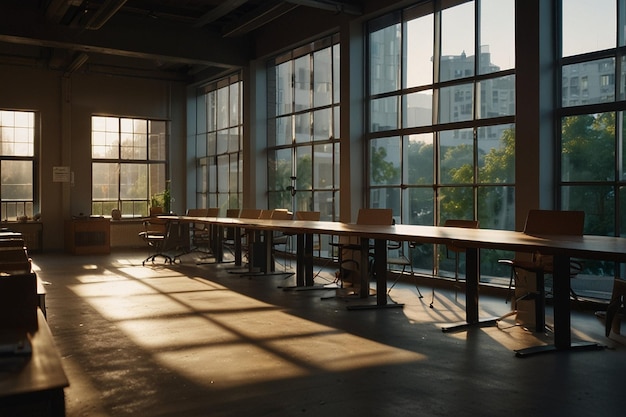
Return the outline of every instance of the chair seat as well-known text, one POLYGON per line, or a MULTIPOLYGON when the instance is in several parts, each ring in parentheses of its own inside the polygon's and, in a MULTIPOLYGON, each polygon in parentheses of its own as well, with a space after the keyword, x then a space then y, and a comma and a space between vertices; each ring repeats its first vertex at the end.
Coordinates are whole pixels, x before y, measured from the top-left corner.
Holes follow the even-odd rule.
POLYGON ((387 263, 393 265, 406 265, 406 266, 410 265, 410 261, 405 257, 390 257, 388 258, 387 259, 387 263))

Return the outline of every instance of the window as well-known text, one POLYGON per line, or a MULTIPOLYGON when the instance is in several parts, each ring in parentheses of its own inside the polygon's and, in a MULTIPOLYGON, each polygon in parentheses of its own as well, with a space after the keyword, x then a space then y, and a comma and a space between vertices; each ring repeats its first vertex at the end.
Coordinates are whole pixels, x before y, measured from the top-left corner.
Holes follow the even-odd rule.
POLYGON ((36 116, 34 112, 0 110, 0 171, 1 175, 0 188, 1 220, 15 220, 25 216, 31 219, 34 215, 35 207, 34 171, 35 163, 35 139, 36 131, 35 126, 36 116))
POLYGON ((339 83, 338 79, 339 63, 338 35, 309 44, 282 56, 270 63, 270 89, 268 96, 271 101, 268 112, 270 116, 268 139, 269 208, 286 208, 303 211, 320 210, 323 220, 335 220, 337 214, 339 174, 338 166, 339 156, 339 83), (292 189, 295 193, 292 201, 292 189))
POLYGON ((234 74, 207 85, 198 90, 197 107, 196 162, 197 160, 196 201, 197 207, 220 207, 223 215, 228 208, 240 208, 242 203, 243 187, 243 155, 242 151, 243 123, 242 99, 243 85, 240 74, 234 74))
MULTIPOLYGON (((624 61, 626 43, 624 37, 626 0, 561 0, 561 44, 560 69, 562 78, 561 95, 559 140, 560 152, 556 162, 560 168, 558 180, 560 208, 566 210, 583 210, 585 214, 585 234, 626 236, 626 209, 626 166, 624 162, 626 138, 625 124, 626 114, 623 110, 624 90, 624 61), (568 86, 565 81, 575 73, 581 75, 581 92, 578 83, 570 82, 568 86), (586 93, 585 100, 575 100, 580 92, 586 93)), ((581 276, 593 277, 593 289, 587 287, 575 290, 596 294, 610 293, 613 277, 625 274, 612 262, 587 260, 581 276)), ((583 285, 590 280, 576 279, 573 285, 583 285)))
MULTIPOLYGON (((333 35, 288 52, 269 63, 268 119, 268 188, 269 208, 287 208, 293 211, 320 211, 322 220, 334 221, 338 218, 339 182, 339 35, 333 35)), ((321 244, 327 250, 326 243, 321 244)))
POLYGON ((169 211, 168 201, 162 201, 164 193, 169 192, 166 180, 167 158, 167 125, 165 121, 99 116, 92 116, 92 215, 110 215, 112 209, 120 209, 123 217, 134 217, 147 216, 149 205, 165 205, 164 209, 169 211))
MULTIPOLYGON (((392 208, 397 222, 429 225, 442 224, 448 218, 479 219, 483 228, 514 229, 515 69, 515 0, 449 0, 424 3, 383 16, 368 23, 369 54, 368 147, 368 172, 369 206, 392 208)), ((434 271, 453 267, 451 263, 427 250, 421 250, 413 257, 416 265, 432 265, 434 271)), ((497 269, 496 254, 484 253, 481 257, 483 275, 504 275, 509 271, 497 269)))

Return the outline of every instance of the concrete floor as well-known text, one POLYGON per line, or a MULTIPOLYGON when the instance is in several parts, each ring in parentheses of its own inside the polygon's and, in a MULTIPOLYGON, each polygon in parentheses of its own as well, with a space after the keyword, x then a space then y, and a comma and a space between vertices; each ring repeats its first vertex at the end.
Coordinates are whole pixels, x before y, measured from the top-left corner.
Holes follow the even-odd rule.
MULTIPOLYGON (((595 340, 609 347, 603 351, 551 353, 523 359, 516 358, 512 350, 549 342, 552 336, 528 332, 506 320, 497 327, 478 328, 458 333, 443 333, 439 326, 464 319, 464 295, 437 289, 434 308, 430 310, 430 288, 421 287, 425 297, 419 300, 414 287, 400 283, 390 295, 405 307, 373 311, 347 311, 346 305, 356 302, 339 299, 321 300, 332 291, 294 292, 276 288, 294 282, 281 276, 248 278, 227 272, 229 264, 196 266, 193 258, 186 256, 180 266, 141 265, 145 252, 116 252, 106 256, 70 256, 58 254, 31 254, 40 278, 46 282, 48 319, 71 384, 66 391, 67 417, 182 416, 458 416, 621 416, 626 408, 623 383, 626 372, 626 346, 624 336, 604 337, 603 324, 590 312, 573 312, 573 339, 595 340)), ((481 296, 481 316, 503 315, 511 306, 501 298, 481 296)))

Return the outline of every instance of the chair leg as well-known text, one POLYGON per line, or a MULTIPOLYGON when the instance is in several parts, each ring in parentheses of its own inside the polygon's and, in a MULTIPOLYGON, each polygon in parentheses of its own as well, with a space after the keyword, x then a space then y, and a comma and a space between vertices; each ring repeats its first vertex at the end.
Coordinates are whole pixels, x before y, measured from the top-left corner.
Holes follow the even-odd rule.
POLYGON ((606 312, 605 325, 605 337, 609 337, 610 334, 613 327, 613 321, 615 320, 618 311, 622 304, 622 297, 618 297, 611 301, 608 307, 606 312))

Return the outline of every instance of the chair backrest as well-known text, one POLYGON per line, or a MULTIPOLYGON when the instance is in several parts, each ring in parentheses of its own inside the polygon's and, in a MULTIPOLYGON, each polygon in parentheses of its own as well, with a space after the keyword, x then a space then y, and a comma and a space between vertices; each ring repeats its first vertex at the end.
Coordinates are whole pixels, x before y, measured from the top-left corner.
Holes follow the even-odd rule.
MULTIPOLYGON (((479 220, 451 219, 447 219, 444 223, 444 227, 472 228, 476 229, 479 228, 479 220)), ((454 252, 462 252, 466 249, 449 244, 446 245, 447 250, 454 252)))
POLYGON ((157 207, 150 207, 149 212, 150 217, 152 217, 163 214, 163 208, 161 207, 155 206, 157 207))
POLYGON ((276 209, 271 211, 271 219, 282 220, 289 220, 293 219, 293 213, 290 212, 286 209, 276 209))
POLYGON ((479 226, 479 221, 477 220, 452 219, 447 219, 444 223, 444 227, 449 227, 472 228, 478 228, 479 226))
POLYGON ((272 210, 268 210, 266 209, 264 210, 260 210, 260 213, 258 217, 260 219, 271 219, 272 217, 272 210))
POLYGON ((584 227, 584 211, 578 211, 539 210, 530 210, 527 216, 524 231, 525 234, 568 235, 582 235, 584 227))
POLYGON ((239 209, 238 209, 231 208, 226 210, 226 217, 231 218, 239 218, 241 210, 239 209))
POLYGON ((295 216, 296 220, 304 220, 315 221, 319 221, 321 217, 321 213, 318 211, 296 211, 295 216))
POLYGON ((261 209, 242 209, 240 213, 239 218, 250 219, 256 219, 260 218, 262 211, 261 209))
POLYGON ((357 218, 357 224, 366 225, 393 225, 393 218, 392 209, 368 208, 363 208, 359 210, 357 218))
POLYGON ((194 217, 207 217, 208 215, 208 209, 206 208, 191 208, 187 210, 187 216, 194 217))

